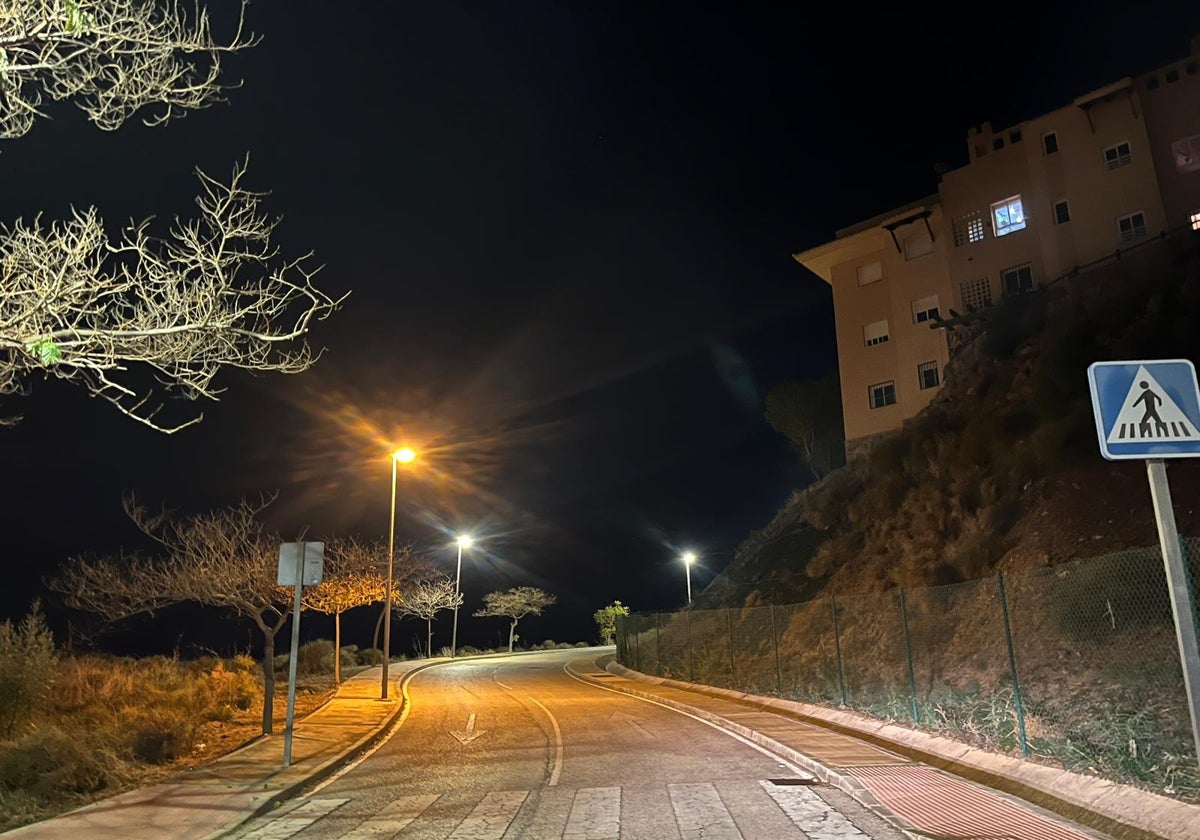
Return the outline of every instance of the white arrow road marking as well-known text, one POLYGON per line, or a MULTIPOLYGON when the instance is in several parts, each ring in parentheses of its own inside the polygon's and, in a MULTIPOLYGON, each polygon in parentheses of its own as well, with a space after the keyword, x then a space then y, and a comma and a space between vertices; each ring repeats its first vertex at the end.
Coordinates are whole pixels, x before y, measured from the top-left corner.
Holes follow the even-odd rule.
POLYGON ((457 739, 460 743, 465 745, 484 734, 486 730, 475 731, 476 713, 471 713, 468 718, 465 731, 450 731, 450 734, 457 739))
POLYGON ((642 735, 649 738, 654 738, 655 736, 644 728, 639 720, 623 712, 617 711, 611 715, 610 720, 622 722, 625 722, 642 735))

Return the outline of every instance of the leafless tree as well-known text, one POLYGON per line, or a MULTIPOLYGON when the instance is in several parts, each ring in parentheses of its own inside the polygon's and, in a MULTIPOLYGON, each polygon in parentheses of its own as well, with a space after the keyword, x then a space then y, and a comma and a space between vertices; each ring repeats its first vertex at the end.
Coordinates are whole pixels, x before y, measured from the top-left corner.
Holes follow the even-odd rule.
POLYGON ((124 228, 118 240, 110 240, 95 209, 75 213, 69 221, 44 224, 41 218, 0 227, 0 395, 24 392, 29 374, 40 373, 76 382, 130 416, 160 431, 172 433, 201 420, 202 412, 176 424, 156 418, 163 405, 154 399, 154 385, 189 400, 220 398, 212 380, 223 367, 296 374, 309 368, 317 358, 304 339, 312 323, 326 318, 341 304, 313 286, 310 256, 283 260, 269 240, 278 221, 260 208, 263 195, 244 188, 245 163, 235 167, 228 185, 197 172, 202 190, 196 200, 198 215, 191 221, 176 220, 165 239, 151 234, 149 220, 124 228))
POLYGON ((224 608, 254 622, 263 635, 264 648, 262 663, 265 685, 262 727, 265 734, 273 732, 274 662, 275 639, 290 612, 292 589, 277 585, 279 538, 264 531, 258 516, 274 497, 255 502, 243 500, 235 506, 193 516, 176 516, 168 512, 151 513, 129 496, 124 509, 137 526, 167 551, 156 559, 131 554, 105 558, 71 558, 60 576, 50 582, 51 588, 63 594, 68 605, 114 621, 138 614, 151 614, 165 606, 185 602, 224 608))
POLYGON ((198 3, 190 10, 176 0, 0 0, 0 140, 27 135, 36 120, 47 116, 42 109, 46 100, 74 102, 101 129, 114 131, 141 109, 149 109, 142 121, 151 126, 221 101, 224 90, 237 85, 221 83, 222 56, 255 45, 257 38, 243 29, 246 0, 242 0, 237 29, 227 41, 217 41, 212 34, 207 8, 198 3))
POLYGON ((419 583, 408 589, 397 610, 400 614, 421 618, 427 621, 427 636, 426 657, 432 657, 432 623, 438 612, 463 605, 463 596, 455 591, 455 583, 448 575, 437 579, 419 583))
POLYGON ((520 619, 528 615, 540 615, 544 609, 556 603, 557 597, 535 587, 516 587, 511 589, 488 593, 484 597, 485 607, 473 614, 477 617, 506 617, 510 619, 510 631, 508 649, 512 653, 516 627, 520 619))

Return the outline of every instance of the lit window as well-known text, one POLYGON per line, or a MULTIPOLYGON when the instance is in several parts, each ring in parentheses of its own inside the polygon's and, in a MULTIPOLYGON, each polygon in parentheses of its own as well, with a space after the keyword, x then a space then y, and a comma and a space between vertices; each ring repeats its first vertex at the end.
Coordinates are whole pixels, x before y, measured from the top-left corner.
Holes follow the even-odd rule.
POLYGON ((886 319, 865 325, 863 329, 865 346, 872 346, 884 343, 890 341, 888 322, 886 319))
POLYGON ((883 278, 882 267, 881 262, 876 261, 857 268, 857 272, 858 284, 861 286, 870 284, 879 281, 883 278))
POLYGON ((1056 224, 1063 224, 1070 221, 1070 215, 1069 202, 1065 200, 1054 203, 1054 216, 1056 224))
POLYGON ((953 243, 957 247, 982 241, 985 237, 985 229, 983 220, 980 212, 976 211, 956 218, 952 222, 953 243))
POLYGON ((1172 143, 1172 155, 1178 172, 1185 172, 1200 171, 1200 134, 1178 140, 1172 143))
POLYGON ((1000 202, 993 204, 991 208, 996 237, 1004 236, 1013 232, 1026 228, 1026 220, 1023 210, 1021 197, 1017 195, 1000 202))
POLYGON ((895 385, 893 380, 869 386, 869 404, 871 409, 879 408, 895 404, 896 400, 895 385))
POLYGON ((990 282, 987 276, 974 280, 960 282, 960 293, 963 305, 968 311, 975 311, 984 309, 991 306, 991 293, 990 282))
POLYGON ((1006 296, 1018 295, 1032 290, 1034 286, 1033 281, 1031 263, 1027 263, 1002 270, 1000 274, 1001 278, 1002 293, 1006 296))
POLYGON ((920 323, 932 320, 940 320, 939 305, 938 295, 932 294, 912 302, 913 319, 915 323, 920 323))
POLYGON ((911 260, 932 253, 934 249, 932 240, 927 232, 923 230, 904 239, 904 252, 906 260, 911 260))
POLYGON ((1122 217, 1117 220, 1117 224, 1120 237, 1122 241, 1130 241, 1146 236, 1147 230, 1144 213, 1140 212, 1136 212, 1122 217))
POLYGON ((1059 150, 1059 146, 1056 132, 1052 131, 1045 134, 1042 139, 1044 152, 1045 155, 1056 154, 1059 150))
POLYGON ((1128 142, 1122 142, 1104 150, 1104 157, 1106 168, 1110 170, 1131 164, 1131 150, 1128 142))
POLYGON ((937 387, 939 384, 939 375, 938 366, 936 361, 929 361, 931 362, 922 363, 917 366, 919 385, 921 390, 937 387))
POLYGON ((1200 211, 1190 213, 1189 219, 1192 231, 1200 231, 1200 211))

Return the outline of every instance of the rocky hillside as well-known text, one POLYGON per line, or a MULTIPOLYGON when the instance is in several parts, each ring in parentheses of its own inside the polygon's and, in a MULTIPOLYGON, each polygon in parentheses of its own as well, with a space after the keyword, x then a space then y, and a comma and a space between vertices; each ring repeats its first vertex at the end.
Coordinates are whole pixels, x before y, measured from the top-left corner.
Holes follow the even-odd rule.
MULTIPOLYGON (((795 495, 770 523, 744 540, 729 568, 697 599, 697 607, 795 602, 826 592, 837 594, 945 584, 1158 543, 1143 462, 1109 463, 1099 455, 1086 378, 1088 363, 1105 359, 1200 358, 1200 235, 1152 243, 1106 266, 1007 301, 952 328, 952 357, 939 398, 902 430, 878 441, 866 455, 795 495)), ((1178 460, 1169 466, 1179 531, 1200 536, 1200 463, 1178 460)))

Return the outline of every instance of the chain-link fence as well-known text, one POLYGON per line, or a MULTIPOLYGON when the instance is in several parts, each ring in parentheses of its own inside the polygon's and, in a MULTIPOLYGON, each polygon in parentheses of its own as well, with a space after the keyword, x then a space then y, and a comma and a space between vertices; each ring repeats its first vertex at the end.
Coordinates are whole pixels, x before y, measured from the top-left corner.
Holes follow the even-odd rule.
MULTIPOLYGON (((1200 780, 1162 555, 1157 547, 1120 552, 1027 572, 931 588, 820 598, 798 604, 629 615, 618 620, 617 650, 620 662, 640 672, 754 693, 851 708, 878 717, 939 732, 979 746, 1058 762, 1065 766, 1200 802, 1200 780)), ((1200 580, 1200 540, 1183 540, 1191 581, 1200 580)), ((1197 621, 1193 589, 1192 620, 1197 621)))

